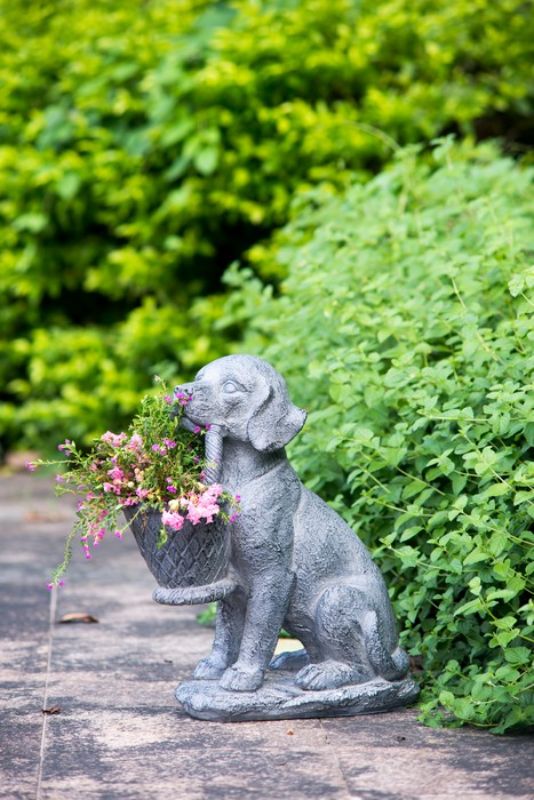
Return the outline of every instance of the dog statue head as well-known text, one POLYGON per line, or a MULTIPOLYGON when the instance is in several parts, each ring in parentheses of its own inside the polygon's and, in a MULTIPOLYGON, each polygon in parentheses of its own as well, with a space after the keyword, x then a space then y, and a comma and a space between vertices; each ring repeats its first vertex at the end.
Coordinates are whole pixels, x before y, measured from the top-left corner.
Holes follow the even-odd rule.
POLYGON ((284 379, 270 364, 259 358, 247 355, 231 355, 213 361, 199 371, 193 383, 178 387, 177 391, 184 391, 191 395, 185 410, 185 417, 194 424, 215 426, 223 436, 249 444, 257 451, 270 452, 280 449, 290 442, 302 429, 307 415, 305 411, 295 406, 290 400, 284 379))

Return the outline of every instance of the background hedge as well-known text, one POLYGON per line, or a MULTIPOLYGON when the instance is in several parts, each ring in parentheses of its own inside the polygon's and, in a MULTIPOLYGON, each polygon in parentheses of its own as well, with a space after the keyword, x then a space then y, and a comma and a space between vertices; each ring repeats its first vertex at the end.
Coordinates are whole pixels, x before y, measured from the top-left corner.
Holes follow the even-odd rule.
POLYGON ((502 157, 494 146, 472 147, 473 140, 499 136, 501 148, 524 161, 532 115, 532 13, 523 0, 232 0, 72 0, 62 3, 0 0, 0 451, 30 445, 44 451, 66 436, 87 442, 103 430, 123 427, 156 372, 169 380, 187 377, 208 360, 232 349, 249 349, 269 358, 289 377, 295 399, 312 410, 306 430, 293 447, 293 457, 306 482, 334 504, 375 552, 390 586, 409 651, 424 658, 426 720, 439 723, 439 703, 457 719, 501 731, 534 721, 531 666, 534 616, 532 597, 533 418, 532 403, 532 211, 531 172, 502 157), (467 140, 460 146, 443 137, 431 155, 430 141, 452 133, 467 140))
POLYGON ((288 379, 295 401, 311 410, 306 427, 292 446, 292 462, 310 487, 329 498, 375 554, 390 588, 409 653, 422 656, 425 682, 424 705, 427 721, 439 722, 438 703, 457 718, 501 732, 519 724, 534 724, 533 644, 534 640, 534 460, 534 327, 531 320, 534 301, 532 169, 522 170, 488 146, 454 146, 446 139, 435 150, 432 166, 412 148, 400 151, 393 167, 363 186, 357 183, 335 200, 316 190, 305 200, 292 223, 277 235, 276 265, 289 274, 276 298, 248 271, 233 270, 228 278, 236 289, 229 314, 249 320, 250 333, 241 348, 269 358, 288 379))
POLYGON ((235 259, 248 260, 268 281, 280 278, 282 266, 267 256, 270 233, 287 220, 290 203, 300 192, 319 185, 338 192, 355 179, 365 181, 390 159, 398 143, 426 141, 443 132, 503 135, 510 147, 522 149, 532 101, 528 54, 533 40, 530 8, 519 0, 360 0, 291 0, 212 2, 205 0, 72 0, 62 3, 0 0, 0 439, 4 448, 26 445, 47 447, 66 434, 87 441, 103 428, 122 426, 155 373, 181 378, 226 349, 236 330, 216 331, 213 323, 221 316, 220 276, 235 259))

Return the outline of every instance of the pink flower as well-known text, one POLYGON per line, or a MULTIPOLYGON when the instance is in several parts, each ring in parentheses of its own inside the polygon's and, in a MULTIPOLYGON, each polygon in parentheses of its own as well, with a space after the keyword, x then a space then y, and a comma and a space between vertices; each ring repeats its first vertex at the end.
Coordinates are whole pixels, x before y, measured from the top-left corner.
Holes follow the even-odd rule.
POLYGON ((191 398, 191 396, 183 392, 178 391, 174 391, 174 395, 177 401, 183 406, 187 405, 191 398))
POLYGON ((166 446, 168 449, 172 449, 176 447, 176 442, 173 440, 168 438, 164 438, 163 441, 166 446))
POLYGON ((187 518, 194 525, 198 524, 202 520, 202 515, 198 506, 190 505, 188 509, 187 518))
POLYGON ((230 523, 233 523, 238 519, 239 515, 237 512, 235 512, 230 515, 229 520, 230 523))
POLYGON ((184 524, 184 517, 177 512, 164 511, 162 514, 162 521, 163 525, 170 528, 175 531, 180 531, 184 524))
POLYGON ((169 395, 165 395, 163 399, 164 399, 164 402, 168 404, 172 404, 173 400, 173 398, 169 395))
POLYGON ((60 452, 70 453, 72 448, 71 447, 74 443, 70 440, 66 439, 63 443, 58 445, 57 448, 60 452))
POLYGON ((201 426, 197 425, 195 425, 193 429, 193 432, 196 434, 200 433, 202 429, 201 430, 201 426))
POLYGON ((187 518, 194 525, 198 524, 203 519, 210 524, 220 511, 217 499, 223 492, 221 484, 214 484, 206 488, 202 493, 198 494, 193 492, 181 500, 182 507, 187 510, 187 518))
POLYGON ((122 445, 128 438, 126 433, 122 432, 119 434, 115 434, 110 431, 108 431, 101 436, 101 441, 109 444, 114 447, 118 447, 122 445))
POLYGON ((60 580, 54 583, 55 582, 49 582, 47 585, 47 589, 50 591, 54 589, 54 587, 62 587, 65 585, 65 581, 61 578, 60 580))
POLYGON ((34 472, 37 468, 37 464, 33 463, 35 462, 26 461, 25 464, 25 468, 30 472, 34 472))
POLYGON ((123 470, 118 467, 115 466, 113 469, 109 470, 107 474, 115 481, 122 481, 124 478, 124 474, 123 470))
POLYGON ((149 490, 144 488, 137 488, 135 492, 138 498, 142 500, 146 498, 149 494, 149 490))
POLYGON ((172 494, 176 494, 177 493, 177 489, 174 485, 170 484, 168 484, 167 487, 166 486, 168 492, 172 494))
POLYGON ((138 451, 142 449, 143 443, 143 439, 138 433, 134 433, 130 438, 128 448, 134 451, 138 451))
POLYGON ((122 541, 123 537, 123 533, 121 530, 117 529, 114 533, 115 537, 121 539, 122 541))
POLYGON ((120 501, 120 505, 123 506, 130 507, 128 506, 133 506, 138 504, 139 500, 137 497, 129 497, 120 501))

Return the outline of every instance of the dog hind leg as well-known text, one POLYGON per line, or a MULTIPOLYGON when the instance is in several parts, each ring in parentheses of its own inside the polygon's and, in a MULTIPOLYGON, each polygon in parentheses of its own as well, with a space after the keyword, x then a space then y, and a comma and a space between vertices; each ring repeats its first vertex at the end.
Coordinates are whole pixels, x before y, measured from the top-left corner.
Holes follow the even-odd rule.
POLYGON ((295 680, 300 687, 307 690, 319 690, 336 688, 345 685, 365 682, 373 678, 373 670, 367 657, 363 631, 360 625, 360 620, 367 604, 366 598, 358 588, 348 585, 329 586, 321 596, 318 602, 315 614, 315 635, 320 647, 320 657, 299 671, 295 680))
POLYGON ((383 631, 380 627, 380 620, 375 610, 369 607, 369 600, 359 588, 350 585, 328 587, 319 599, 315 617, 317 638, 321 645, 321 657, 318 663, 313 663, 300 670, 295 679, 300 688, 313 690, 334 688, 351 683, 361 683, 378 676, 390 681, 402 680, 408 672, 409 663, 407 654, 398 646, 390 653, 386 643, 395 641, 396 637, 393 620, 389 624, 386 612, 382 621, 383 631))

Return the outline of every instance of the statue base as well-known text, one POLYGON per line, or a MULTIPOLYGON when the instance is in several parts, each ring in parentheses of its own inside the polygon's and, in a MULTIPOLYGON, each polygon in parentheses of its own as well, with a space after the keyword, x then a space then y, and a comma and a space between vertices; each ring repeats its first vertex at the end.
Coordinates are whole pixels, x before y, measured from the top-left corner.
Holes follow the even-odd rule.
POLYGON ((236 692, 222 689, 217 680, 192 680, 179 684, 175 696, 189 716, 202 720, 228 722, 348 716, 384 712, 412 703, 419 695, 419 686, 409 677, 399 682, 389 682, 380 678, 365 683, 349 685, 334 689, 317 691, 305 691, 296 686, 291 674, 282 675, 278 672, 266 672, 264 684, 258 690, 251 692, 236 692))

